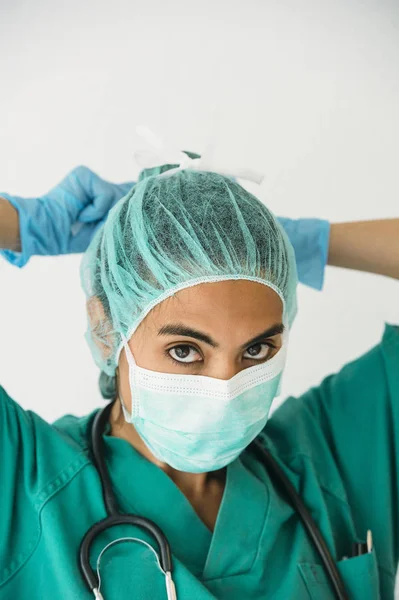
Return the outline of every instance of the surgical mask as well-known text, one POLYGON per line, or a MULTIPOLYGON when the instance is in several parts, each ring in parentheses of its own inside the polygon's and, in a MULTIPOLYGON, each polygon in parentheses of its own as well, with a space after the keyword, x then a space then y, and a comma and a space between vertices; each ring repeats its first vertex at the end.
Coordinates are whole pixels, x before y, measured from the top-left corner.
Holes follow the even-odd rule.
POLYGON ((227 381, 206 376, 164 373, 148 370, 137 365, 125 337, 124 344, 129 367, 129 378, 132 402, 132 412, 128 412, 121 398, 125 420, 132 424, 149 449, 157 459, 180 471, 198 473, 220 469, 235 460, 265 426, 273 399, 279 393, 282 373, 285 365, 288 335, 287 328, 282 337, 282 346, 270 360, 243 370, 227 381))

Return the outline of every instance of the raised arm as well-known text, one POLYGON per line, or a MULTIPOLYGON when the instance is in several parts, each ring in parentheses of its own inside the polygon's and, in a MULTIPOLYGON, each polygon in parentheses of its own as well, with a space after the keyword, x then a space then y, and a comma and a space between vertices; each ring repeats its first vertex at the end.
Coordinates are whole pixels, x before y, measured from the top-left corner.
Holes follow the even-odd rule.
POLYGON ((0 197, 0 248, 20 252, 19 220, 18 211, 10 202, 5 199, 0 197))
POLYGON ((394 278, 399 279, 399 218, 393 219, 377 220, 332 224, 330 230, 330 236, 328 256, 328 265, 379 274, 394 278))
POLYGON ((33 255, 55 255, 84 252, 98 228, 102 225, 113 205, 129 192, 135 183, 116 184, 105 181, 87 167, 79 166, 71 171, 61 182, 42 197, 24 198, 0 192, 0 254, 13 264, 20 267, 24 266, 33 255))

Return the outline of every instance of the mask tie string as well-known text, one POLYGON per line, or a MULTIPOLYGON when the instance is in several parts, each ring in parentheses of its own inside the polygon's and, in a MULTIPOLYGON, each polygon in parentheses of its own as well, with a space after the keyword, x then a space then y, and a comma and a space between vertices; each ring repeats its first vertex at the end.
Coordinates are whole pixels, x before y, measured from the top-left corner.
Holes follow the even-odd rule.
POLYGON ((186 169, 201 171, 211 171, 228 177, 239 178, 256 183, 260 186, 264 179, 264 174, 258 172, 248 168, 238 167, 230 163, 217 160, 213 157, 215 144, 210 141, 201 158, 191 158, 185 153, 170 146, 166 146, 161 137, 156 134, 146 126, 141 125, 136 128, 137 134, 143 141, 145 147, 135 153, 135 159, 138 165, 142 168, 151 168, 165 164, 178 164, 178 166, 163 173, 157 176, 160 178, 169 176, 179 171, 186 169))

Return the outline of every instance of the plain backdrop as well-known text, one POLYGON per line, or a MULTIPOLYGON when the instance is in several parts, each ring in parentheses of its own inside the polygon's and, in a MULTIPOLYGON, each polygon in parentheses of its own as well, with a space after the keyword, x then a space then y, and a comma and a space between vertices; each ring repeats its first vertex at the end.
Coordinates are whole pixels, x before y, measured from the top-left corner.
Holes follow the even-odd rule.
MULTIPOLYGON (((275 213, 292 217, 311 216, 337 221, 398 217, 399 61, 399 4, 393 0, 233 0, 193 2, 189 0, 95 0, 58 2, 47 0, 0 0, 0 191, 28 197, 43 194, 61 180, 75 165, 84 164, 116 183, 136 178, 138 171, 133 154, 142 146, 134 128, 143 123, 160 133, 173 146, 201 152, 207 143, 214 106, 219 110, 220 122, 217 151, 222 158, 265 172, 265 201, 275 213)), ((79 281, 80 255, 50 258, 33 258, 23 270, 12 267, 0 258, 0 382, 21 405, 51 421, 64 413, 84 414, 102 403, 97 384, 98 373, 83 336, 86 327, 85 304, 79 281)), ((322 293, 299 286, 299 315, 292 331, 288 362, 283 387, 283 397, 300 394, 380 341, 385 322, 399 323, 398 283, 383 277, 328 267, 322 293)))

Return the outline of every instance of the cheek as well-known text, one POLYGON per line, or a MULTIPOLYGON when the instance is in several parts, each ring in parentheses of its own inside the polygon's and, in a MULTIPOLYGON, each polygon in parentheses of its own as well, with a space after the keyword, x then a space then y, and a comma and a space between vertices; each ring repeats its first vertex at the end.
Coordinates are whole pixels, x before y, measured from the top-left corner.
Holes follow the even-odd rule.
MULTIPOLYGON (((164 371, 169 362, 165 355, 166 350, 165 345, 148 340, 148 343, 138 349, 131 346, 132 351, 138 366, 145 369, 156 371, 164 371)), ((126 355, 124 360, 127 362, 126 355)))

